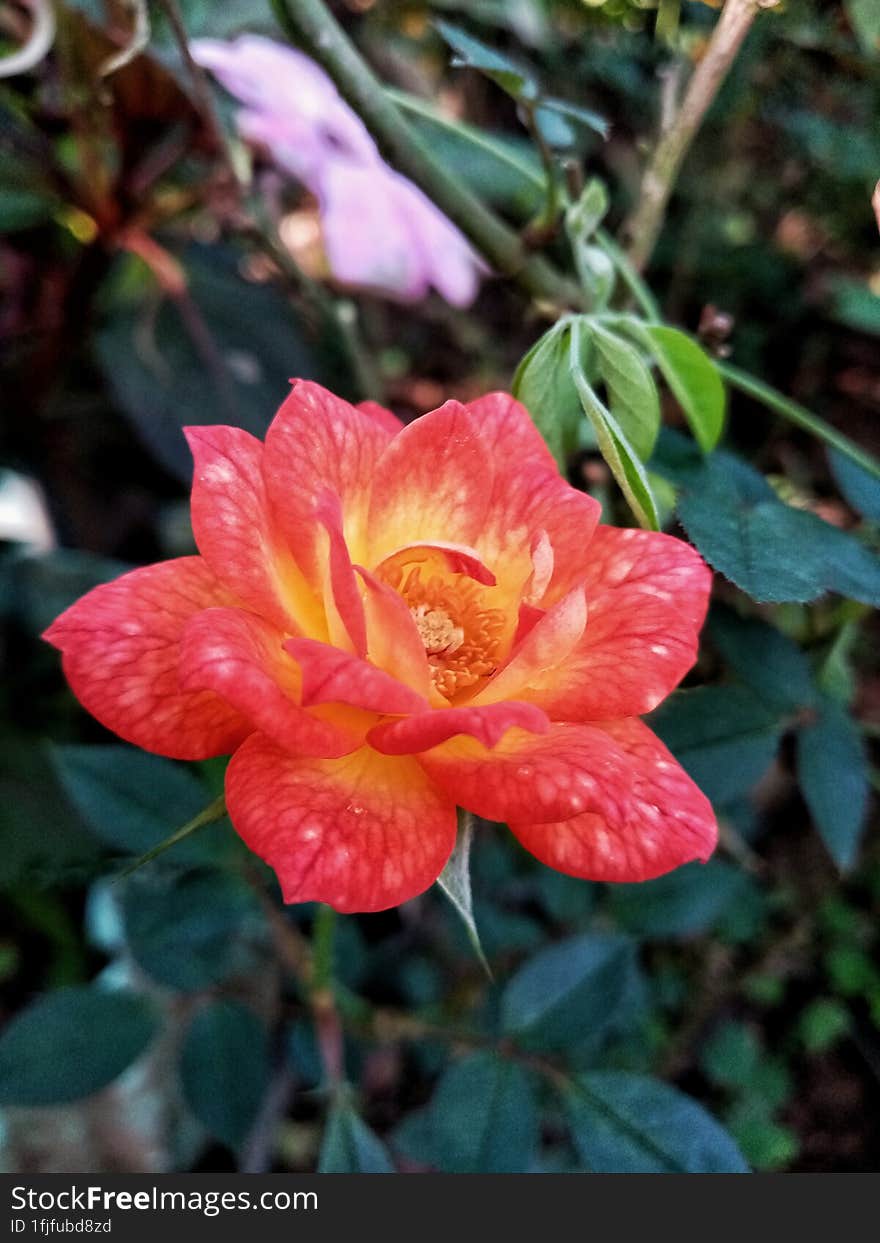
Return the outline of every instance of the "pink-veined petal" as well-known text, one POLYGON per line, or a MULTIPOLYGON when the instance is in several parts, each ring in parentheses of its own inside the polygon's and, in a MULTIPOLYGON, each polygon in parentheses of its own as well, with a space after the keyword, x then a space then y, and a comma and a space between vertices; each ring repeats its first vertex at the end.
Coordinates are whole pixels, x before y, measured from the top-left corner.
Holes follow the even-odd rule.
POLYGON ((587 812, 560 821, 545 823, 509 822, 511 830, 528 850, 544 863, 564 873, 594 881, 631 882, 652 879, 693 860, 707 860, 717 844, 717 827, 711 804, 658 738, 639 719, 629 718, 600 725, 629 758, 632 781, 625 817, 587 812))
POLYGON ((231 821, 246 844, 277 872, 285 902, 324 901, 341 912, 379 911, 406 901, 427 889, 442 871, 456 840, 456 813, 454 804, 440 794, 411 757, 385 757, 366 747, 340 760, 313 760, 288 755, 258 734, 235 754, 226 774, 226 800, 231 821))
POLYGON ((302 678, 302 702, 304 706, 335 702, 383 714, 401 714, 428 710, 428 700, 390 674, 355 656, 311 639, 295 638, 284 642, 284 649, 300 666, 302 678))
POLYGON ((412 615, 403 598, 392 588, 362 567, 355 567, 365 585, 364 604, 367 627, 368 656, 372 663, 415 690, 423 698, 427 698, 431 692, 430 672, 425 648, 412 615))
POLYGON ((494 747, 510 728, 516 727, 536 733, 544 733, 551 725, 545 714, 530 704, 511 701, 478 707, 440 708, 428 712, 378 724, 368 733, 368 742, 379 751, 389 755, 412 754, 428 750, 459 734, 469 734, 488 747, 494 747))
POLYGON ((214 691, 237 709, 256 728, 293 753, 323 757, 340 757, 359 747, 363 738, 334 722, 322 719, 299 705, 300 685, 299 667, 283 649, 284 634, 268 622, 240 609, 212 608, 194 616, 185 627, 182 642, 180 681, 185 689, 214 691))
POLYGON ((305 629, 310 633, 321 633, 320 607, 284 544, 270 508, 261 469, 263 444, 241 428, 221 426, 197 426, 184 429, 195 463, 191 508, 192 527, 200 552, 216 576, 246 605, 284 629, 305 629))
POLYGON ((201 557, 191 556, 131 571, 113 582, 96 587, 67 609, 42 636, 63 652, 63 669, 73 692, 86 709, 104 725, 124 739, 147 750, 178 759, 202 759, 231 752, 251 730, 250 724, 230 705, 211 691, 182 691, 179 684, 180 640, 186 623, 204 609, 233 602, 201 557))
POLYGON ((269 497, 290 550, 309 582, 320 583, 322 544, 316 520, 316 504, 328 491, 340 498, 343 520, 343 535, 354 560, 364 561, 363 537, 376 463, 392 436, 377 420, 312 382, 298 380, 267 431, 263 460, 263 473, 269 497))
POLYGON ((605 731, 596 727, 554 723, 546 733, 537 735, 513 728, 490 749, 473 737, 461 735, 419 756, 419 762, 441 790, 461 806, 485 818, 500 821, 552 821, 587 812, 604 816, 616 823, 626 814, 632 781, 630 759, 605 731))
POLYGON ((369 519, 370 556, 364 563, 371 568, 396 549, 414 543, 452 542, 472 548, 486 519, 494 472, 487 448, 473 419, 459 402, 449 401, 443 406, 413 421, 391 440, 376 467, 369 519))
POLYGON ((585 586, 589 619, 582 637, 565 659, 530 679, 527 691, 516 691, 544 708, 555 719, 583 721, 642 715, 657 706, 675 687, 697 659, 699 633, 708 605, 712 574, 697 552, 683 540, 652 532, 599 526, 592 542, 585 586))

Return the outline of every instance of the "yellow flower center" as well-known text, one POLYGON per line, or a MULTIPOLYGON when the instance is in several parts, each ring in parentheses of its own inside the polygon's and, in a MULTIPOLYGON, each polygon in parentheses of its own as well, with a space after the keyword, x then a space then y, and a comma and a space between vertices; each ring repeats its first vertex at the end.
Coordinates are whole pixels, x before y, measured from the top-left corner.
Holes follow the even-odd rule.
POLYGON ((427 654, 433 686, 448 702, 495 671, 497 650, 505 625, 504 612, 485 605, 485 589, 465 575, 454 575, 451 580, 439 574, 430 574, 423 580, 422 565, 403 566, 387 565, 384 577, 403 597, 409 607, 427 654))

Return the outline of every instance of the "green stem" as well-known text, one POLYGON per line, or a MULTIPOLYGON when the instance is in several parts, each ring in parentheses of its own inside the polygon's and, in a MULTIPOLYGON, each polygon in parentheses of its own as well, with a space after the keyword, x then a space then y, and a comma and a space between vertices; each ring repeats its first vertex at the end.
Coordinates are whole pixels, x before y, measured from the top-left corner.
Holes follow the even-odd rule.
POLYGON ((315 1036, 325 1073, 327 1086, 335 1091, 345 1082, 344 1035, 336 1003, 334 973, 334 942, 337 912, 327 904, 318 905, 312 929, 311 973, 308 985, 308 992, 315 1028, 315 1036))
POLYGON ((652 323, 663 323, 659 305, 651 291, 636 269, 631 265, 624 252, 606 231, 600 227, 596 232, 596 242, 612 262, 622 280, 644 313, 647 320, 652 323))
POLYGON ((545 202, 539 220, 543 230, 552 231, 557 224, 559 213, 559 197, 558 172, 554 155, 541 130, 535 106, 523 101, 521 108, 528 130, 539 153, 544 173, 544 186, 545 202))
POLYGON ((226 813, 224 796, 220 795, 192 819, 170 836, 135 860, 120 873, 117 879, 125 878, 145 864, 151 861, 199 829, 222 818, 226 813))
POLYGON ((723 377, 735 388, 750 396, 792 423, 802 428, 838 451, 874 477, 880 479, 880 462, 843 434, 819 417, 758 379, 727 363, 716 362, 717 368, 723 377))
POLYGON ((325 69, 342 95, 363 120, 391 165, 413 180, 457 226, 498 272, 516 280, 536 299, 577 307, 581 297, 574 284, 539 256, 529 256, 519 236, 466 187, 449 176, 408 124, 322 0, 272 0, 273 9, 281 26, 290 39, 297 42, 325 69))
POLYGON ((313 991, 332 990, 334 970, 334 942, 337 915, 335 910, 328 905, 321 903, 317 908, 312 931, 312 970, 311 987, 313 991))

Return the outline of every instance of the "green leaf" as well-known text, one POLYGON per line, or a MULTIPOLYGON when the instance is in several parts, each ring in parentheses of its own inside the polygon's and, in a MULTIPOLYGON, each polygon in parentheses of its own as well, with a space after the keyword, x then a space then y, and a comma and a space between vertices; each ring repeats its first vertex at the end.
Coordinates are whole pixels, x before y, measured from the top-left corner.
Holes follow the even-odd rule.
POLYGON ((187 991, 206 988, 236 974, 244 974, 255 968, 255 944, 264 932, 264 920, 256 895, 241 879, 220 872, 203 871, 169 875, 157 868, 137 872, 122 883, 122 911, 127 943, 138 965, 154 979, 170 988, 187 991))
POLYGON ((385 1146, 374 1133, 362 1120, 348 1102, 341 1100, 335 1102, 329 1113, 319 1156, 318 1173, 343 1174, 347 1173, 376 1174, 395 1173, 394 1165, 385 1146))
POLYGON ((592 336, 597 348, 600 373, 607 387, 612 412, 629 442, 642 460, 647 461, 652 454, 659 430, 661 418, 659 396, 649 369, 636 349, 617 335, 595 322, 592 327, 592 336))
POLYGON ((38 635, 50 625, 61 612, 98 584, 111 581, 133 567, 122 562, 71 549, 57 549, 37 556, 22 554, 9 557, 11 603, 13 611, 30 633, 38 635))
POLYGON ((0 235, 44 224, 51 220, 60 207, 58 196, 35 162, 21 157, 8 148, 0 147, 0 235))
POLYGON ((615 286, 616 271, 614 262, 604 246, 593 244, 593 239, 608 209, 609 201, 606 185, 597 178, 592 178, 586 185, 578 201, 567 208, 565 215, 565 226, 580 281, 593 310, 598 311, 606 307, 615 286))
POLYGON ((100 846, 88 832, 66 796, 50 757, 48 745, 31 741, 20 731, 0 728, 0 839, 3 845, 0 854, 0 889, 18 891, 27 886, 43 888, 62 886, 74 876, 78 882, 103 870, 100 846))
POLYGON ((459 813, 459 820, 456 844, 448 861, 436 882, 455 908, 464 923, 471 946, 490 980, 492 980, 492 973, 482 947, 473 912, 470 872, 470 851, 473 834, 473 820, 469 813, 459 813))
POLYGON ((145 445, 165 468, 189 485, 193 464, 181 427, 219 422, 241 427, 260 438, 289 387, 289 377, 320 378, 319 370, 328 364, 307 342, 286 298, 275 285, 244 280, 238 269, 240 255, 223 247, 192 247, 184 257, 192 309, 185 317, 171 299, 164 299, 156 312, 153 284, 150 280, 133 308, 121 298, 110 302, 106 322, 96 339, 97 358, 111 392, 145 445))
POLYGON ((745 1173, 749 1170, 733 1139, 698 1103, 665 1083, 639 1075, 621 1072, 593 1072, 580 1076, 565 1100, 573 1139, 578 1152, 588 1169, 598 1173, 745 1173))
POLYGON ((427 1108, 409 1117, 396 1133, 395 1144, 414 1159, 448 1173, 521 1173, 529 1168, 538 1144, 538 1121, 534 1089, 530 1078, 520 1066, 503 1060, 488 1051, 471 1055, 449 1068, 443 1075, 427 1108))
POLYGON ((649 723, 700 787, 714 803, 725 804, 747 793, 765 773, 776 754, 785 723, 780 713, 764 704, 746 687, 728 685, 701 687, 675 693, 647 719, 649 723))
POLYGON ((539 106, 534 109, 534 122, 544 142, 550 147, 556 150, 567 150, 575 144, 576 136, 573 130, 564 117, 554 110, 539 106))
POLYGON ((741 1022, 727 1021, 717 1028, 705 1045, 701 1057, 701 1066, 705 1074, 715 1083, 728 1088, 747 1088, 750 1084, 760 1059, 760 1046, 753 1030, 741 1022))
POLYGON ((698 443, 705 454, 711 452, 719 441, 723 427, 726 401, 724 385, 714 363, 696 342, 677 329, 662 325, 640 324, 639 334, 648 344, 669 387, 679 403, 698 443))
POLYGON ((832 318, 855 330, 873 335, 880 335, 880 298, 865 282, 845 277, 838 277, 831 283, 832 297, 831 312, 832 318))
MULTIPOLYGON (((203 808, 208 796, 207 790, 192 773, 171 761, 127 746, 111 745, 61 745, 52 747, 52 757, 60 780, 69 798, 91 829, 111 846, 133 855, 144 853, 166 838, 173 829, 197 815, 203 808)), ((199 853, 181 846, 182 858, 194 859, 199 853)))
POLYGON ((678 512, 687 533, 708 562, 754 599, 765 602, 809 602, 829 590, 872 605, 880 604, 880 559, 855 536, 830 525, 811 513, 782 503, 762 476, 735 456, 717 451, 698 471, 688 471, 678 512))
POLYGON ((125 877, 156 859, 170 849, 178 847, 192 836, 207 826, 224 818, 226 813, 224 795, 216 798, 186 823, 159 843, 137 858, 121 872, 120 877, 125 877))
POLYGON ((817 720, 800 731, 797 740, 797 767, 799 783, 814 822, 830 854, 839 868, 845 872, 855 864, 866 817, 870 790, 868 760, 865 746, 857 725, 843 705, 829 700, 821 706, 817 720))
POLYGON ((526 407, 562 471, 566 469, 567 459, 577 446, 578 428, 582 418, 580 401, 569 371, 569 325, 562 320, 537 341, 520 362, 512 382, 512 392, 526 407))
POLYGON ((577 201, 569 206, 566 212, 566 226, 570 236, 581 243, 586 243, 592 238, 607 213, 610 203, 607 187, 601 179, 594 177, 587 181, 577 201))
POLYGON ((743 871, 721 860, 714 859, 705 864, 693 862, 656 879, 636 884, 619 884, 609 889, 609 906, 618 924, 633 935, 652 938, 683 937, 703 934, 715 928, 736 905, 745 901, 755 885, 743 871))
POLYGON ((568 1049, 581 1043, 588 1037, 595 1042, 614 1025, 631 994, 633 978, 636 971, 634 947, 628 938, 607 934, 590 934, 566 939, 542 950, 521 966, 504 989, 500 1009, 501 1030, 528 1047, 568 1049))
POLYGON ((798 1024, 798 1035, 807 1051, 812 1054, 826 1052, 851 1030, 852 1022, 849 1010, 845 1004, 831 997, 820 997, 810 1002, 799 1017, 798 1024))
POLYGON ((586 325, 581 320, 573 325, 570 353, 571 375, 583 408, 595 431, 599 448, 640 525, 651 530, 659 530, 659 521, 656 505, 644 467, 614 416, 601 401, 588 381, 581 362, 586 338, 586 325))
POLYGON ((866 53, 876 55, 880 52, 880 9, 875 0, 845 0, 845 8, 851 24, 866 53))
POLYGON ((197 1011, 185 1034, 180 1056, 180 1078, 184 1096, 193 1113, 212 1136, 234 1149, 240 1148, 253 1127, 269 1083, 268 1035, 264 1024, 251 1009, 235 1001, 216 1000, 197 1011))
POLYGON ((609 121, 600 114, 569 101, 555 97, 541 96, 541 108, 559 113, 564 117, 597 133, 603 138, 607 138, 611 127, 609 121))
POLYGON ((817 695, 809 660, 797 645, 773 626, 756 618, 742 618, 729 609, 718 607, 710 615, 709 632, 715 645, 728 664, 762 701, 772 709, 791 712, 816 703, 817 695))
POLYGON ((826 696, 845 705, 852 705, 857 692, 857 675, 854 668, 851 654, 859 635, 859 627, 856 621, 844 623, 838 631, 823 657, 817 673, 817 684, 826 696))
POLYGON ((829 454, 829 462, 836 482, 847 502, 866 519, 880 524, 880 481, 872 474, 843 454, 833 449, 829 454))
POLYGON ((130 1065, 142 1055, 158 1031, 158 1019, 148 1000, 130 993, 103 991, 92 986, 62 989, 40 997, 10 1021, 0 1037, 0 1106, 45 1106, 65 1103, 93 1094, 115 1080, 130 1065))
POLYGON ((473 68, 484 74, 517 100, 534 101, 538 95, 538 87, 533 78, 517 64, 459 28, 443 20, 437 20, 434 24, 438 32, 455 54, 452 65, 473 68))

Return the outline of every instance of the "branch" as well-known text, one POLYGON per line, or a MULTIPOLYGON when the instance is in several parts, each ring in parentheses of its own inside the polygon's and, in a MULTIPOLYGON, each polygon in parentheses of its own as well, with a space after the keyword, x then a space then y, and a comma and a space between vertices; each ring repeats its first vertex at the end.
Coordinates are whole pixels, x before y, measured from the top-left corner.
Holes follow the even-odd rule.
POLYGON ((720 17, 704 54, 693 73, 679 111, 660 137, 642 179, 638 204, 624 225, 623 235, 628 244, 627 257, 635 269, 640 272, 649 260, 663 224, 666 208, 681 166, 701 124, 728 72, 759 10, 774 5, 778 0, 726 0, 720 17))
POLYGON ((812 434, 846 457, 875 478, 880 479, 880 461, 856 444, 851 439, 819 417, 757 378, 728 363, 716 361, 717 369, 730 385, 756 400, 782 417, 812 434))
POLYGON ((286 917, 255 880, 254 887, 268 920, 277 959, 301 987, 306 996, 314 1025, 316 1041, 324 1072, 327 1087, 334 1090, 344 1081, 344 1047, 342 1026, 336 1003, 333 978, 333 938, 336 912, 322 904, 318 906, 313 931, 314 944, 310 943, 286 917))
POLYGON ((271 0, 279 23, 291 40, 300 44, 326 70, 341 94, 362 119, 390 163, 419 186, 462 232, 498 272, 518 281, 534 298, 568 307, 580 305, 581 297, 575 285, 539 256, 529 255, 519 235, 483 204, 471 191, 452 178, 422 143, 321 0, 271 0))

